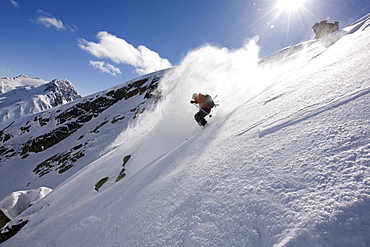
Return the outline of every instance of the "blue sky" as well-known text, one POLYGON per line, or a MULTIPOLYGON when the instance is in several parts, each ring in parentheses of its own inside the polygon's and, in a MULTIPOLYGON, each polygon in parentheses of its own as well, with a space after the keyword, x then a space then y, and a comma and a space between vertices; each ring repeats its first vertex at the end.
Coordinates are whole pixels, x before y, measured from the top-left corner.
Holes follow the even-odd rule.
MULTIPOLYGON (((312 27, 316 22, 328 19, 339 21, 342 28, 370 12, 370 0, 296 0, 296 8, 281 7, 286 0, 262 0, 258 1, 242 0, 65 0, 0 0, 0 77, 13 77, 23 74, 49 81, 56 78, 70 80, 81 94, 85 96, 108 88, 152 71, 178 65, 188 52, 207 43, 221 48, 225 47, 231 50, 240 48, 250 39, 258 35, 259 39, 258 44, 261 48, 260 57, 269 55, 287 46, 314 38, 312 27)), ((287 3, 290 7, 295 4, 287 3)))

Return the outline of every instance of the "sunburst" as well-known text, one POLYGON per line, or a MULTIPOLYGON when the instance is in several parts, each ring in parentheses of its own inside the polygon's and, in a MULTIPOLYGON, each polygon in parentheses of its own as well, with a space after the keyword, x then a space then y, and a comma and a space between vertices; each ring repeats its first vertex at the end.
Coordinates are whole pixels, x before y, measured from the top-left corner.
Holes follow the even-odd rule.
POLYGON ((290 12, 299 11, 303 6, 304 8, 304 2, 305 4, 306 0, 278 0, 277 7, 280 12, 290 12))

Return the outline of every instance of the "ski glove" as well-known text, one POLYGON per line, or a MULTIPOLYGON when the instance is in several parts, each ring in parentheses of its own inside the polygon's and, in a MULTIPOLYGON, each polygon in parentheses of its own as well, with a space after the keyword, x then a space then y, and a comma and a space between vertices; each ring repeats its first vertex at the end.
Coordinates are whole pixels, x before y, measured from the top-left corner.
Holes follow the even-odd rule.
POLYGON ((191 99, 190 103, 193 104, 196 102, 192 100, 191 99))

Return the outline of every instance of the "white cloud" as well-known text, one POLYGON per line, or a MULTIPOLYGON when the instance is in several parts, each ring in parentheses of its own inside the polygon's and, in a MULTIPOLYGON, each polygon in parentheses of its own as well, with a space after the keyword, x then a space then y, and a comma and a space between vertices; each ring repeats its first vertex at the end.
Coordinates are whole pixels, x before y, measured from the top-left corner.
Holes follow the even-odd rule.
POLYGON ((53 15, 49 13, 42 10, 43 9, 38 9, 36 12, 41 16, 42 15, 46 16, 53 17, 53 15))
POLYGON ((79 28, 75 25, 66 25, 67 28, 73 32, 76 32, 78 29, 79 28))
POLYGON ((36 22, 49 28, 55 27, 58 30, 67 30, 67 29, 73 32, 74 32, 78 30, 77 26, 73 25, 64 25, 62 21, 58 19, 57 19, 51 14, 39 9, 37 12, 39 15, 36 22))
POLYGON ((15 7, 19 7, 19 4, 14 0, 10 0, 11 4, 15 7))
POLYGON ((10 70, 1 66, 0 65, 0 69, 5 72, 8 73, 10 72, 10 70))
POLYGON ((102 61, 90 61, 90 63, 88 63, 96 69, 100 70, 102 72, 110 74, 114 76, 116 76, 121 73, 120 69, 106 62, 102 61))
POLYGON ((67 29, 66 28, 63 24, 63 22, 62 21, 57 19, 53 17, 39 16, 37 20, 37 22, 49 28, 53 27, 57 29, 58 30, 62 29, 63 30, 67 29))
POLYGON ((78 44, 80 48, 86 51, 92 55, 98 58, 103 59, 101 58, 109 59, 118 64, 127 64, 133 66, 136 70, 139 75, 150 73, 159 70, 171 67, 171 63, 166 59, 162 58, 155 52, 151 50, 146 47, 141 45, 137 49, 132 45, 128 43, 123 39, 117 37, 104 31, 102 31, 97 34, 97 38, 99 39, 99 43, 89 42, 84 39, 80 39, 78 44))

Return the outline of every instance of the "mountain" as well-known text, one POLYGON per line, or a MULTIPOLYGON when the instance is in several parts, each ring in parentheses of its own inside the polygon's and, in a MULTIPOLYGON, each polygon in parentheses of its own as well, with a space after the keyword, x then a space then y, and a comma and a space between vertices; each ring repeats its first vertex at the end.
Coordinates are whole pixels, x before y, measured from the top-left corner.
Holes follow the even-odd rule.
POLYGON ((17 120, 1 132, 3 162, 0 167, 2 198, 6 198, 11 192, 45 186, 54 190, 18 215, 3 228, 2 236, 21 229, 16 235, 4 242, 0 246, 286 246, 369 246, 370 165, 370 107, 370 74, 368 67, 370 60, 370 14, 344 29, 321 39, 289 47, 266 59, 259 60, 255 39, 241 49, 232 51, 206 46, 190 52, 176 68, 147 75, 107 90, 40 113, 17 120), (198 127, 193 118, 196 108, 188 103, 193 92, 204 92, 213 96, 220 104, 207 119, 210 126, 204 129, 198 127))
MULTIPOLYGON (((0 131, 0 139, 1 143, 0 150, 0 174, 7 174, 0 182, 2 189, 0 193, 0 199, 16 190, 35 189, 42 185, 53 188, 77 171, 97 159, 116 137, 114 133, 118 133, 127 127, 131 119, 135 119, 150 103, 155 98, 150 94, 157 86, 159 79, 164 72, 144 76, 110 89, 50 109, 36 114, 25 116, 13 122, 0 131)), ((49 83, 48 88, 54 85, 49 83)))
POLYGON ((14 78, 5 77, 0 79, 0 126, 6 125, 15 120, 25 116, 44 111, 53 107, 67 103, 79 98, 81 98, 81 96, 75 89, 71 82, 64 80, 56 79, 50 82, 49 83, 43 80, 35 78, 30 78, 25 75, 21 75, 14 78))

